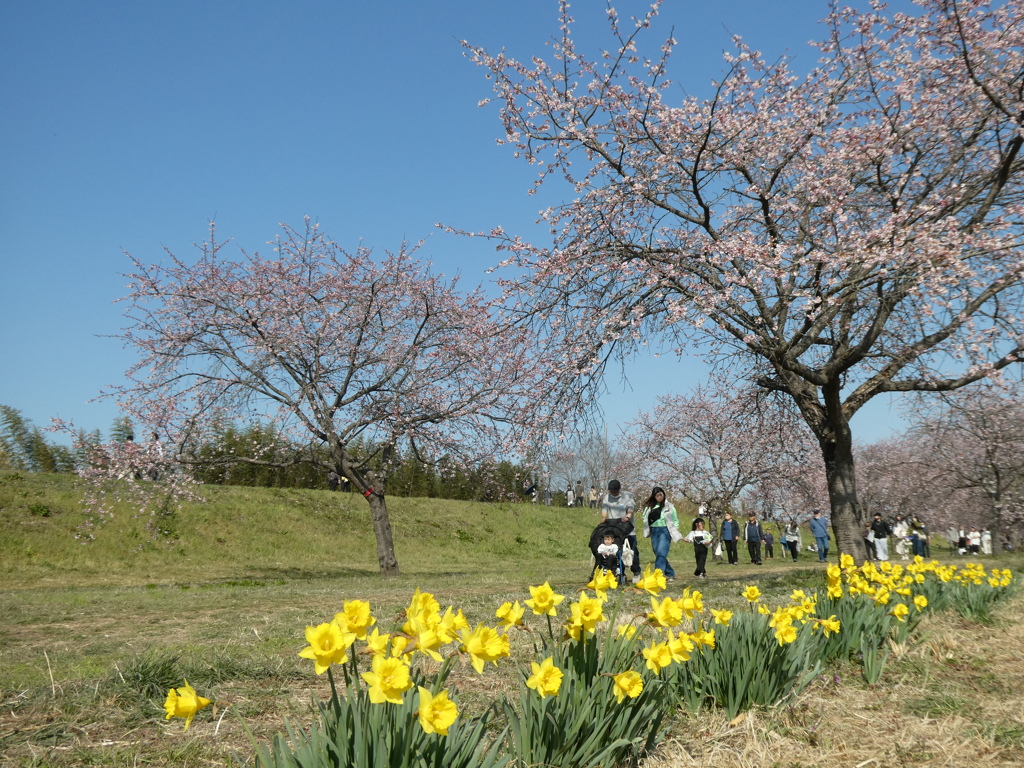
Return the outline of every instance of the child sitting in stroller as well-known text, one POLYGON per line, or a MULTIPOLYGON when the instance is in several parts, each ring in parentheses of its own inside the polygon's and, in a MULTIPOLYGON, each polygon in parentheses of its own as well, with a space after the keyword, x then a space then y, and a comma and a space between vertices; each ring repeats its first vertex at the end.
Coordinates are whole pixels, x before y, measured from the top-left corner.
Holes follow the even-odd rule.
POLYGON ((615 536, 610 532, 606 532, 604 536, 603 542, 598 548, 596 558, 596 567, 601 568, 617 575, 619 572, 619 556, 620 548, 615 542, 615 536))
POLYGON ((604 569, 616 575, 620 583, 624 583, 622 561, 623 546, 628 535, 632 529, 632 524, 628 521, 617 519, 610 519, 599 524, 591 534, 590 546, 595 562, 592 577, 598 568, 604 569))

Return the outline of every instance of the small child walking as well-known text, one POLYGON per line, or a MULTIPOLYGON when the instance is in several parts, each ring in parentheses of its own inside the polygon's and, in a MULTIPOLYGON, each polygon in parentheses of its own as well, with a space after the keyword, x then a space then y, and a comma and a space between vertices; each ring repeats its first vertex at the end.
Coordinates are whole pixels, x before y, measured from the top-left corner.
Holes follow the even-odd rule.
POLYGON ((693 529, 682 539, 684 540, 693 543, 694 547, 696 562, 695 576, 701 578, 707 578, 706 569, 706 563, 709 546, 713 538, 712 534, 704 529, 705 521, 701 518, 697 518, 693 524, 693 529))

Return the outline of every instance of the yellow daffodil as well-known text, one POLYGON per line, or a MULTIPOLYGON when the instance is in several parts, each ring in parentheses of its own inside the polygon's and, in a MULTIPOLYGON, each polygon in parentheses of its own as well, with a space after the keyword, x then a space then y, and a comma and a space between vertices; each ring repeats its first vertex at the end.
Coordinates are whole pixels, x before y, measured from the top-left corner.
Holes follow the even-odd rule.
POLYGON ((682 622, 683 614, 682 610, 677 601, 669 597, 664 598, 660 603, 655 597, 650 597, 652 610, 648 615, 649 622, 653 625, 665 628, 678 626, 682 622))
POLYGON ((351 632, 360 640, 365 640, 368 629, 376 623, 376 619, 372 616, 369 602, 360 600, 345 600, 343 606, 343 610, 335 615, 335 620, 344 631, 351 632))
POLYGON ((211 704, 211 700, 198 695, 194 688, 185 679, 184 686, 176 689, 170 688, 165 702, 166 718, 178 717, 186 719, 184 731, 187 731, 195 715, 202 709, 211 704))
POLYGON ((409 616, 403 630, 412 637, 412 641, 406 648, 406 652, 418 651, 431 657, 436 661, 441 661, 442 657, 438 651, 444 644, 443 638, 439 635, 435 628, 440 627, 440 614, 437 615, 438 621, 434 622, 429 615, 421 613, 409 616))
POLYGON ((767 615, 771 614, 770 608, 765 604, 759 604, 757 610, 759 614, 767 615))
POLYGON ((547 581, 539 587, 529 587, 533 599, 526 600, 525 604, 533 610, 534 614, 539 615, 557 616, 556 607, 564 600, 564 596, 555 593, 547 581))
POLYGON ((570 639, 575 642, 579 642, 583 634, 583 629, 582 625, 573 621, 569 621, 564 625, 565 633, 565 639, 570 639))
POLYGON ((380 655, 386 653, 390 636, 387 634, 381 634, 377 628, 374 628, 373 631, 368 633, 365 639, 368 650, 375 655, 380 655))
POLYGON ((453 607, 449 606, 440 621, 434 629, 443 644, 449 644, 458 638, 458 632, 469 627, 469 625, 461 609, 453 613, 453 607))
POLYGON ((552 658, 548 657, 539 664, 535 662, 531 662, 532 675, 526 680, 527 687, 535 690, 543 698, 550 695, 557 695, 561 685, 563 677, 563 671, 555 666, 552 658))
POLYGON ((742 594, 749 602, 753 603, 758 601, 761 595, 761 593, 758 587, 754 585, 751 585, 746 588, 742 594))
POLYGON ((715 630, 700 630, 689 635, 695 646, 713 648, 715 647, 715 630))
POLYGON ((906 620, 906 616, 909 614, 909 610, 906 604, 902 603, 897 603, 889 613, 897 619, 902 622, 906 620))
POLYGON ((775 632, 775 636, 780 646, 783 645, 794 642, 797 638, 798 634, 796 627, 791 624, 787 624, 778 627, 775 632))
POLYGON ((845 570, 855 568, 855 563, 853 557, 849 554, 844 553, 840 555, 840 567, 845 570))
POLYGON ((622 624, 617 627, 617 632, 618 636, 627 638, 628 639, 633 639, 637 632, 637 627, 631 624, 622 624))
POLYGON ((691 591, 686 588, 682 597, 677 602, 684 615, 688 618, 692 618, 703 611, 702 594, 698 591, 691 591))
POLYGON ((827 637, 840 631, 840 622, 834 614, 827 619, 817 619, 817 626, 821 628, 825 636, 827 637))
POLYGON ((372 661, 372 670, 361 675, 368 685, 368 692, 371 702, 375 704, 385 703, 402 704, 402 692, 411 689, 414 684, 410 678, 410 668, 405 662, 398 658, 375 655, 372 661))
POLYGON ((928 603, 926 596, 922 595, 918 595, 913 598, 914 604, 918 611, 920 611, 927 607, 928 603))
POLYGON ((479 673, 483 673, 484 663, 493 662, 496 667, 498 658, 509 656, 509 639, 492 628, 480 624, 470 634, 468 630, 462 630, 463 644, 462 649, 470 654, 472 666, 479 673))
POLYGON ((806 593, 802 590, 797 589, 791 594, 790 598, 792 602, 797 603, 801 603, 807 599, 806 593))
POLYGON ((412 596, 410 604, 407 610, 407 614, 440 614, 440 606, 433 594, 421 591, 417 588, 412 596))
POLYGON ((681 634, 675 637, 670 629, 668 632, 666 643, 672 656, 672 660, 677 663, 681 663, 688 660, 694 648, 694 643, 687 634, 681 634))
POLYGON ((726 609, 716 610, 718 609, 711 609, 711 613, 716 624, 728 626, 733 614, 732 612, 726 609))
POLYGON ((500 621, 502 626, 509 628, 516 626, 522 626, 523 622, 522 620, 525 613, 525 607, 520 604, 518 600, 514 603, 508 602, 503 603, 496 611, 496 616, 500 621))
POLYGON ((591 598, 582 592, 579 601, 571 605, 571 622, 580 626, 587 632, 593 633, 598 622, 606 620, 603 613, 604 601, 597 598, 591 598))
POLYGON ((422 729, 429 734, 434 733, 446 737, 448 729, 454 722, 458 714, 458 710, 456 704, 448 699, 447 691, 442 691, 433 696, 430 691, 423 687, 418 687, 419 697, 419 708, 417 714, 422 729))
POLYGON ((397 658, 409 655, 411 658, 411 651, 407 652, 406 649, 412 642, 410 638, 402 635, 396 635, 391 638, 391 656, 397 658))
POLYGON ((660 671, 671 664, 673 660, 671 651, 666 642, 659 642, 644 648, 642 652, 646 660, 646 666, 656 674, 660 673, 660 671))
POLYGON ((643 689, 643 680, 640 674, 632 670, 629 670, 618 674, 613 677, 614 683, 614 692, 617 702, 621 704, 625 697, 634 698, 639 696, 643 689))
POLYGON ((618 580, 614 573, 605 569, 597 569, 592 579, 585 587, 594 591, 598 598, 603 600, 607 599, 607 590, 612 589, 616 589, 618 585, 618 580))
POLYGON ((656 596, 667 587, 667 582, 663 572, 659 569, 652 570, 649 564, 645 569, 643 577, 635 584, 636 588, 642 590, 646 591, 653 596, 656 596))
POLYGON ((355 633, 343 631, 336 621, 315 626, 308 626, 305 631, 306 641, 310 644, 298 653, 300 657, 314 660, 316 674, 322 674, 333 664, 342 664, 348 660, 347 650, 355 640, 355 633))

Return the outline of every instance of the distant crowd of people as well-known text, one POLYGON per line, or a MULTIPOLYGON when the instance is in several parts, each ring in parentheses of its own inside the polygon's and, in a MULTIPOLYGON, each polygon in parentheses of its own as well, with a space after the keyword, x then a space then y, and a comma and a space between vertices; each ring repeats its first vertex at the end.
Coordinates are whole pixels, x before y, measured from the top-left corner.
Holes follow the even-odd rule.
MULTIPOLYGON (((750 564, 761 565, 764 558, 775 559, 775 538, 754 513, 748 514, 745 522, 735 519, 731 511, 725 511, 716 538, 711 520, 705 518, 706 509, 702 506, 686 534, 682 533, 678 513, 662 488, 655 486, 639 510, 644 538, 650 538, 656 566, 670 582, 676 579, 676 572, 669 560, 671 544, 681 542, 693 544, 695 560, 694 577, 707 578, 706 565, 709 554, 724 559, 731 565, 739 565, 741 541, 745 546, 750 564)), ((613 479, 599 499, 601 522, 591 535, 591 546, 595 559, 595 567, 613 571, 624 583, 628 570, 634 584, 641 578, 641 557, 637 545, 637 506, 631 493, 623 490, 620 482, 613 479)), ((908 561, 914 556, 930 557, 931 538, 927 526, 920 517, 896 515, 890 523, 879 513, 875 513, 864 528, 864 539, 869 560, 888 561, 892 555, 908 561)), ((992 555, 994 536, 986 529, 964 529, 952 525, 947 533, 951 553, 992 555)), ((805 550, 817 555, 819 562, 827 562, 830 549, 829 522, 821 510, 811 511, 807 526, 812 541, 805 550)), ((803 548, 802 527, 796 519, 791 519, 781 526, 779 540, 783 556, 797 561, 803 548)), ((1010 549, 1009 539, 1006 535, 1003 547, 1010 549)))
MULTIPOLYGON (((694 577, 707 578, 706 566, 708 557, 725 558, 730 565, 739 565, 740 542, 744 544, 751 564, 762 565, 763 558, 774 559, 775 536, 762 524, 755 513, 748 513, 745 523, 735 519, 730 511, 724 512, 717 538, 709 528, 710 520, 705 518, 706 509, 701 507, 688 532, 682 533, 678 512, 667 498, 663 488, 656 486, 639 509, 644 537, 651 540, 655 568, 660 569, 668 581, 674 581, 677 573, 668 558, 672 543, 685 542, 693 544, 695 561, 694 577)), ((638 581, 642 571, 636 533, 638 526, 635 520, 637 506, 631 493, 624 491, 619 480, 609 481, 607 493, 600 495, 601 522, 591 535, 591 545, 596 567, 612 571, 624 582, 629 572, 634 583, 638 581)), ((809 547, 823 562, 827 559, 829 548, 828 523, 819 510, 813 510, 810 522, 810 532, 816 543, 809 547)), ((800 525, 793 519, 784 526, 779 542, 794 561, 798 559, 802 546, 800 525)))

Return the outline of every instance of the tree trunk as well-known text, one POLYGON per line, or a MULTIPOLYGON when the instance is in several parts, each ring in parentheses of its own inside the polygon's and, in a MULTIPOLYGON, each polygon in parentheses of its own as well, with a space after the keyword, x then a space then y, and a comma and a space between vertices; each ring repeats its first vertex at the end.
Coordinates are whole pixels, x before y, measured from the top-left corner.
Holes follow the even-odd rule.
POLYGON ((384 496, 372 492, 367 498, 369 503, 377 547, 377 553, 381 574, 390 577, 399 576, 399 566, 394 551, 393 536, 384 496))
POLYGON ((867 552, 862 533, 862 522, 857 494, 851 431, 848 423, 835 413, 827 415, 827 434, 818 438, 822 452, 830 501, 832 526, 839 552, 851 555, 858 565, 866 562, 867 552))
POLYGON ((341 446, 337 445, 333 447, 336 471, 349 479, 352 487, 361 493, 368 502, 376 541, 377 553, 381 575, 389 577, 399 576, 399 567, 394 549, 393 535, 385 500, 384 490, 385 478, 379 477, 373 471, 364 473, 358 470, 353 462, 349 462, 341 446))

